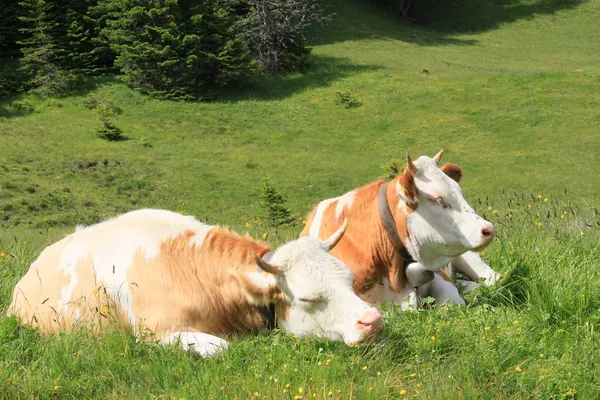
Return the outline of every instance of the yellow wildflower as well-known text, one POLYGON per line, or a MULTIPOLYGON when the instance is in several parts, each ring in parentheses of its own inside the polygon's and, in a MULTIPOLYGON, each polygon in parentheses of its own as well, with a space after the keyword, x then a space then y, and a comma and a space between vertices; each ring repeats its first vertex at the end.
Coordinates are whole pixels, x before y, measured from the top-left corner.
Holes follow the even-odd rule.
POLYGON ((331 364, 331 360, 329 359, 326 360, 326 365, 330 365, 331 364))
POLYGON ((541 194, 538 194, 537 198, 540 199, 543 197, 541 194))
POLYGON ((582 230, 580 233, 580 236, 584 236, 585 234, 582 230))
POLYGON ((285 387, 287 388, 291 387, 290 386, 289 382, 288 385, 287 383, 285 387))
POLYGON ((332 397, 333 396, 333 392, 331 391, 329 391, 328 394, 329 397, 332 397))
POLYGON ((404 389, 400 390, 400 395, 404 395, 408 392, 404 389))
POLYGON ((419 384, 418 382, 416 385, 417 388, 420 388, 421 386, 420 382, 419 384))
POLYGON ((318 366, 322 366, 322 362, 320 360, 317 364, 318 366))
POLYGON ((101 307, 101 312, 103 313, 107 313, 108 311, 108 307, 104 305, 104 306, 101 307))
POLYGON ((490 343, 494 343, 495 341, 496 340, 492 339, 491 338, 490 343))
POLYGON ((448 375, 448 379, 452 379, 452 375, 448 375))
POLYGON ((254 392, 254 396, 257 397, 259 396, 259 393, 258 392, 254 392))
POLYGON ((520 322, 518 320, 514 320, 513 323, 515 325, 516 325, 520 322))
POLYGON ((488 206, 487 210, 490 211, 492 211, 493 208, 490 206, 488 206))
POLYGON ((366 365, 362 367, 362 370, 365 371, 368 369, 368 365, 367 367, 366 365))
POLYGON ((527 208, 528 207, 530 210, 532 208, 532 204, 528 204, 527 208))
POLYGON ((5 257, 6 254, 3 252, 1 253, 0 254, 1 257, 5 257))
POLYGON ((520 367, 515 367, 515 371, 517 372, 521 372, 522 371, 520 367))
POLYGON ((491 213, 496 214, 497 212, 497 210, 493 210, 493 212, 491 213))
POLYGON ((262 236, 263 239, 266 239, 268 235, 268 233, 263 233, 262 236))
POLYGON ((251 227, 251 223, 247 221, 245 224, 245 227, 250 228, 251 227))
POLYGON ((544 202, 548 202, 548 198, 544 198, 544 202))
POLYGON ((372 391, 373 387, 371 385, 368 390, 371 391, 372 391))
POLYGON ((416 377, 416 373, 412 373, 411 375, 410 373, 410 377, 416 377))
POLYGON ((488 326, 484 328, 484 331, 489 331, 491 328, 488 326))
POLYGON ((304 220, 301 222, 305 225, 308 223, 306 222, 308 221, 304 220))
POLYGON ((377 374, 377 376, 381 376, 382 374, 382 373, 378 371, 377 374))
POLYGON ((546 356, 542 353, 540 353, 539 356, 540 358, 544 358, 546 356))
POLYGON ((436 337, 434 336, 432 336, 431 339, 431 341, 435 341, 436 337))
POLYGON ((301 393, 299 394, 303 393, 303 388, 301 387, 298 388, 298 393, 301 393))

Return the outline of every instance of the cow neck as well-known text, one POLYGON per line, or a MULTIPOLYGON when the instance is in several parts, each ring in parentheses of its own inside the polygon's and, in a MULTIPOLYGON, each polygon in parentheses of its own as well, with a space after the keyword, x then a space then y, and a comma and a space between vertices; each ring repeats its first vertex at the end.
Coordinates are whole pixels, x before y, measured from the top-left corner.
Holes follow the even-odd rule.
MULTIPOLYGON (((271 303, 257 308, 261 315, 265 324, 265 328, 268 330, 276 329, 277 325, 275 310, 275 303, 271 303)), ((273 251, 266 251, 261 257, 264 261, 269 262, 273 255, 273 251)), ((263 272, 259 267, 257 273, 261 273, 263 272)))
POLYGON ((391 212, 387 198, 387 189, 390 182, 385 182, 380 187, 378 195, 378 208, 381 221, 394 247, 404 259, 403 270, 405 271, 408 265, 414 261, 412 257, 403 243, 398 233, 395 221, 392 213, 391 212))

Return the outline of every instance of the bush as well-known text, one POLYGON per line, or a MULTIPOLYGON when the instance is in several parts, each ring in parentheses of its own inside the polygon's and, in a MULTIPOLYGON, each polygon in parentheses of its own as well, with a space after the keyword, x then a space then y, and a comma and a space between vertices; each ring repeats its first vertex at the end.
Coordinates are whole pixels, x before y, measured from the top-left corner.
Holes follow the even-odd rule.
POLYGON ((286 199, 275 187, 272 183, 269 177, 264 177, 261 183, 260 205, 263 207, 267 215, 267 220, 271 226, 277 226, 288 225, 294 222, 294 219, 289 208, 286 207, 286 199))
POLYGON ((121 129, 113 122, 112 118, 113 112, 110 103, 104 101, 97 106, 97 114, 99 118, 102 123, 102 127, 98 129, 96 133, 98 137, 110 141, 121 141, 126 139, 123 135, 121 129))
POLYGON ((345 108, 354 108, 358 107, 362 104, 350 91, 344 90, 340 90, 342 91, 336 91, 335 96, 336 94, 336 102, 337 104, 341 104, 345 106, 345 108))

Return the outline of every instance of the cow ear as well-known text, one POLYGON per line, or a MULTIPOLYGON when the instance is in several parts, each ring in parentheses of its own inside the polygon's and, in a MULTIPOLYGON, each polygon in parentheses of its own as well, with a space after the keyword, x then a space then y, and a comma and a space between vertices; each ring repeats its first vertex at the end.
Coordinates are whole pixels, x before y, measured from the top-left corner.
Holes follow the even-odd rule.
POLYGON ((280 287, 275 279, 274 275, 263 272, 243 272, 230 270, 230 275, 239 287, 250 304, 261 306, 276 303, 283 300, 283 295, 280 287))
POLYGON ((401 195, 408 205, 412 207, 416 207, 418 200, 418 191, 415 182, 415 177, 417 173, 417 170, 410 157, 407 152, 406 157, 406 164, 405 168, 403 172, 399 177, 400 184, 402 191, 401 195))
POLYGON ((462 172, 461 168, 457 165, 452 163, 445 163, 440 169, 448 176, 455 181, 458 182, 461 180, 462 176, 462 172))

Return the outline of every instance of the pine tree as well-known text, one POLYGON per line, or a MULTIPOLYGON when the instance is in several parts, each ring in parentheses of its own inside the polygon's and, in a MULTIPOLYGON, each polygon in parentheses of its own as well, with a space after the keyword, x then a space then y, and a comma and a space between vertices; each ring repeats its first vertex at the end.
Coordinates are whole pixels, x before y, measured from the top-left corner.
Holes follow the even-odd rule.
POLYGON ((261 183, 260 205, 262 206, 266 213, 268 222, 273 226, 277 226, 288 225, 294 222, 294 219, 289 208, 286 207, 286 199, 275 187, 272 183, 269 177, 264 177, 261 183))
POLYGON ((121 71, 123 81, 149 95, 165 98, 193 99, 210 97, 213 92, 227 85, 244 81, 252 69, 252 58, 241 40, 236 37, 233 27, 236 17, 227 4, 221 4, 216 0, 208 0, 200 2, 188 0, 104 0, 103 5, 110 15, 103 33, 110 43, 116 55, 115 64, 121 71))
POLYGON ((17 56, 19 55, 19 47, 17 43, 21 39, 21 35, 19 29, 22 25, 18 18, 19 4, 19 0, 2 0, 2 4, 0 14, 0 59, 17 56))
POLYGON ((56 62, 57 45, 52 33, 58 24, 53 19, 53 5, 45 0, 25 0, 19 3, 25 13, 18 18, 27 26, 20 29, 24 36, 23 40, 19 42, 23 56, 21 60, 21 69, 29 78, 28 84, 41 94, 46 95, 58 94, 66 90, 72 80, 72 76, 60 68, 56 62))

